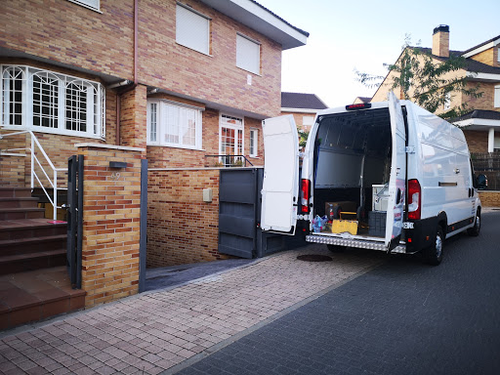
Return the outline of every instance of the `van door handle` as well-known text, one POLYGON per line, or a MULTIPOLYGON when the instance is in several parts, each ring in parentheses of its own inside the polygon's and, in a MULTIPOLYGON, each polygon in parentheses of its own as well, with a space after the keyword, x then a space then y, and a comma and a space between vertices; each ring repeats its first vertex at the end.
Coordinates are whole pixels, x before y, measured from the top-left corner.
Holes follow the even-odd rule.
POLYGON ((460 173, 460 169, 457 168, 453 171, 457 174, 460 173))

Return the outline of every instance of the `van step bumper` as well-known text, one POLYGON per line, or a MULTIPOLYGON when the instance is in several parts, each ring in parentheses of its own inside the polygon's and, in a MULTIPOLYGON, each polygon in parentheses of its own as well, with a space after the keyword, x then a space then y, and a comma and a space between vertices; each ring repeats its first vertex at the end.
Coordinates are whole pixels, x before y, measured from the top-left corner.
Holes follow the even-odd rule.
MULTIPOLYGON (((343 238, 337 237, 330 235, 311 235, 306 235, 306 241, 308 242, 324 244, 344 246, 349 247, 353 247, 383 251, 387 251, 387 247, 383 241, 376 241, 367 239, 349 238, 343 238)), ((406 253, 406 246, 404 243, 400 243, 399 245, 392 250, 391 249, 391 253, 406 253)))

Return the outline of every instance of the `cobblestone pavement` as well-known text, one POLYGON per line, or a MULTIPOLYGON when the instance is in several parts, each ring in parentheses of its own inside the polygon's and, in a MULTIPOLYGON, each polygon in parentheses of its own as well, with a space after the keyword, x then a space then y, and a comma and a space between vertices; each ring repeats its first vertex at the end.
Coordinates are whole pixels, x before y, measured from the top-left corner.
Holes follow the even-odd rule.
POLYGON ((166 372, 182 375, 239 374, 308 374, 500 374, 500 210, 483 213, 483 227, 480 236, 476 238, 461 235, 445 242, 445 258, 439 267, 424 266, 417 258, 393 257, 381 266, 350 281, 227 346, 196 362, 186 362, 166 372))
POLYGON ((206 356, 300 306, 304 305, 333 288, 383 263, 384 257, 375 253, 328 254, 325 246, 313 245, 308 247, 282 253, 258 261, 244 267, 206 277, 182 286, 146 293, 39 325, 0 334, 0 373, 9 374, 27 373, 32 374, 111 374, 115 373, 132 374, 157 374, 184 362, 188 364, 201 356, 206 356), (332 262, 308 262, 297 260, 297 255, 312 254, 332 255, 332 262))

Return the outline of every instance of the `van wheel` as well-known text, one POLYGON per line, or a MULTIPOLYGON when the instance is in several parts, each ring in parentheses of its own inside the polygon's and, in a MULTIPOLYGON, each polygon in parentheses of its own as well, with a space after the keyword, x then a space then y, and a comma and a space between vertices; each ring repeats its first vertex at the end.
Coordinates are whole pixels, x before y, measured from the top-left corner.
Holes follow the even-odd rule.
POLYGON ((444 236, 442 226, 438 226, 436 234, 435 242, 432 246, 425 250, 424 255, 424 259, 427 264, 434 265, 438 265, 441 263, 443 256, 444 236))
POLYGON ((476 237, 479 235, 481 227, 481 219, 480 214, 478 211, 476 214, 475 222, 473 227, 468 229, 467 231, 468 235, 475 237, 476 237))
POLYGON ((345 252, 343 251, 347 248, 345 246, 337 245, 329 245, 331 244, 327 245, 328 249, 329 250, 334 253, 336 253, 345 252))

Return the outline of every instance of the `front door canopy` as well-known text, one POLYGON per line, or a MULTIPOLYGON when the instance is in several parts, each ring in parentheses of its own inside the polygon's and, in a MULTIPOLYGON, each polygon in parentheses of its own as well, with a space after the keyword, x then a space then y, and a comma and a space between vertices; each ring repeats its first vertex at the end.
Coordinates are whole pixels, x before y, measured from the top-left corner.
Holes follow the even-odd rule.
POLYGON ((386 248, 390 250, 398 245, 401 237, 402 228, 404 216, 403 214, 405 197, 406 163, 406 153, 405 149, 406 141, 406 134, 404 121, 401 106, 393 92, 389 92, 389 109, 391 126, 392 146, 391 169, 389 184, 389 198, 387 210, 385 242, 386 248))
POLYGON ((298 134, 295 122, 292 114, 264 120, 262 126, 263 130, 265 159, 262 195, 262 205, 261 228, 266 231, 270 231, 294 234, 295 230, 298 198, 299 174, 298 134))

